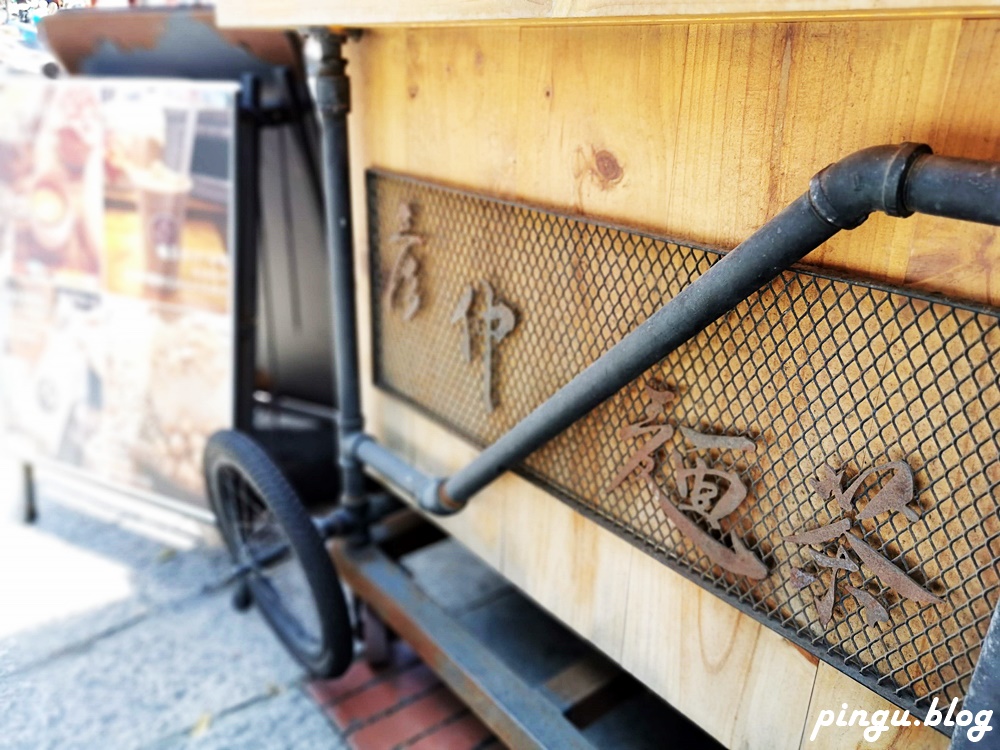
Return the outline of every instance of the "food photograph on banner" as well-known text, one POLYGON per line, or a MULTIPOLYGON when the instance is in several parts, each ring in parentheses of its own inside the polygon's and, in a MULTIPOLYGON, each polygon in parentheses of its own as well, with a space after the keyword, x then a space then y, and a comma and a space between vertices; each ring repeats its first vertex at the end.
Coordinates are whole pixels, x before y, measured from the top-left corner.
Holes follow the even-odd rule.
POLYGON ((25 84, 11 79, 0 84, 0 107, 6 114, 0 134, 0 266, 3 276, 3 407, 9 438, 26 457, 68 467, 105 482, 203 507, 205 503, 200 461, 209 434, 232 423, 233 165, 235 90, 230 84, 90 80, 25 84))

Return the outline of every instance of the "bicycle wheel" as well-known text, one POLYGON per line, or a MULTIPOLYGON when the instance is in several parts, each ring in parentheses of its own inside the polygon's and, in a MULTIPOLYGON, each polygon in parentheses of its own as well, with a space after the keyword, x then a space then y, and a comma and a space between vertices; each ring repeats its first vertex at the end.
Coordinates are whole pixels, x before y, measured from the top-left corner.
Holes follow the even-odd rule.
POLYGON ((347 669, 354 655, 349 613, 336 571, 314 524, 282 472, 256 442, 243 433, 226 430, 212 435, 205 449, 204 470, 210 501, 222 534, 236 566, 248 567, 247 582, 261 613, 294 658, 316 677, 337 677, 347 669))

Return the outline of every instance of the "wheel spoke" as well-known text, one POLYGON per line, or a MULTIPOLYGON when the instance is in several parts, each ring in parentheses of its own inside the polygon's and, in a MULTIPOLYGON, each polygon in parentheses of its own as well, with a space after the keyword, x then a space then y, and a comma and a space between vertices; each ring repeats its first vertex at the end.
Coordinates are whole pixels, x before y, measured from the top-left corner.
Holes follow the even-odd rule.
POLYGON ((353 651, 349 619, 335 572, 315 527, 292 488, 257 445, 241 434, 229 432, 214 438, 206 452, 208 483, 223 535, 259 610, 294 656, 315 675, 339 674, 350 660, 353 651))
POLYGON ((221 490, 225 499, 223 505, 237 537, 238 560, 249 567, 249 575, 254 576, 256 598, 265 600, 264 605, 281 614, 285 627, 293 631, 296 639, 309 643, 313 649, 321 645, 319 634, 320 626, 311 592, 293 548, 273 514, 259 494, 240 471, 233 467, 226 467, 220 471, 221 490))

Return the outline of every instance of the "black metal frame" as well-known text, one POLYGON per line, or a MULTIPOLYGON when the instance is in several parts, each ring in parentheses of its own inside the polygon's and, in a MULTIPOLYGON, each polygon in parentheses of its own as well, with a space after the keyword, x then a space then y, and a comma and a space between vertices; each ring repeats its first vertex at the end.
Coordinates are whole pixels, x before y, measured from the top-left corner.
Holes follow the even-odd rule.
MULTIPOLYGON (((321 29, 323 56, 317 80, 317 100, 323 123, 324 174, 339 412, 338 458, 343 482, 342 506, 333 516, 320 522, 320 529, 365 538, 371 517, 363 490, 363 470, 369 467, 417 502, 424 511, 444 515, 461 511, 475 494, 557 435, 841 230, 856 228, 875 210, 901 219, 916 212, 1000 226, 1000 164, 937 156, 926 145, 909 143, 865 149, 832 164, 813 177, 807 191, 737 247, 458 472, 447 478, 424 473, 363 432, 360 393, 347 122, 351 96, 341 49, 347 38, 321 29)), ((969 700, 996 692, 995 664, 1000 628, 991 626, 969 700), (993 688, 979 687, 992 680, 993 688)))
POLYGON ((259 212, 260 121, 261 117, 260 82, 256 76, 247 76, 242 79, 237 108, 236 153, 236 232, 234 292, 233 297, 235 321, 233 360, 234 387, 232 424, 235 429, 249 432, 252 428, 252 422, 256 348, 255 343, 257 323, 257 271, 259 212))

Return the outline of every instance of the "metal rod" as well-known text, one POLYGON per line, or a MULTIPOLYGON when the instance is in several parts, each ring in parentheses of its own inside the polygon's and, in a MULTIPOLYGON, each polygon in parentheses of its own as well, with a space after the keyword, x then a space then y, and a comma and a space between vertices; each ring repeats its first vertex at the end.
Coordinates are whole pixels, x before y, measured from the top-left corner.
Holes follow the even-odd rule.
POLYGON ((350 107, 350 90, 342 48, 345 38, 323 29, 315 30, 322 47, 322 56, 317 78, 317 105, 323 124, 323 140, 325 215, 327 250, 329 256, 337 407, 339 411, 338 426, 338 452, 342 486, 342 503, 347 506, 359 506, 365 504, 364 479, 361 464, 349 449, 350 438, 362 429, 354 272, 347 118, 350 107))
POLYGON ((915 164, 907 184, 905 202, 910 209, 917 212, 995 225, 1000 214, 1000 195, 996 188, 1000 178, 1000 164, 960 159, 942 159, 936 158, 922 159, 915 164))
POLYGON ((454 511, 488 483, 584 416, 664 357, 737 305, 743 299, 838 231, 813 213, 807 196, 802 196, 767 225, 770 231, 759 231, 723 258, 638 327, 446 482, 438 498, 426 498, 427 502, 445 503, 442 510, 454 511))
MULTIPOLYGON (((973 720, 972 726, 956 727, 952 736, 950 750, 970 750, 976 749, 996 750, 1000 749, 1000 730, 993 726, 993 716, 1000 703, 1000 606, 994 612, 988 631, 982 642, 981 649, 969 687, 961 707, 972 714, 973 720)), ((950 705, 936 706, 944 717, 949 711, 950 705)))
POLYGON ((252 573, 266 569, 289 558, 292 554, 292 547, 288 544, 282 544, 273 546, 256 556, 250 561, 244 563, 233 569, 228 580, 229 581, 244 577, 252 573))
POLYGON ((353 454, 365 465, 374 469, 399 488, 414 498, 419 498, 428 493, 435 491, 440 480, 421 471, 369 436, 365 435, 356 435, 351 449, 353 454))

